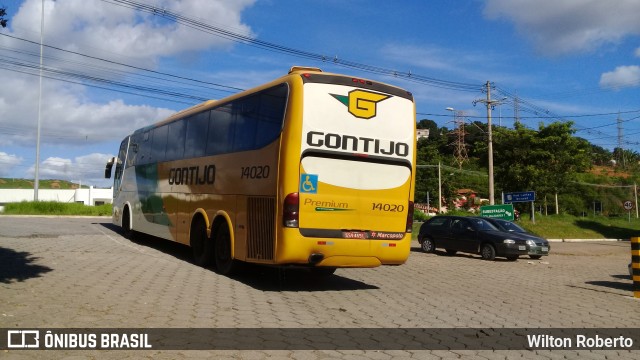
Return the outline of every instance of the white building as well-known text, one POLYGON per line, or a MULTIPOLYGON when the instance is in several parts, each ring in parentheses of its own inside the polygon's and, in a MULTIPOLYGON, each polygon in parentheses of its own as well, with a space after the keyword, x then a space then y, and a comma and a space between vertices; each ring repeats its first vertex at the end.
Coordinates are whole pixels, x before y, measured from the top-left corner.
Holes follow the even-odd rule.
MULTIPOLYGON (((88 187, 90 188, 70 189, 39 189, 38 196, 39 201, 51 201, 69 203, 81 203, 92 206, 112 203, 113 188, 100 188, 88 187)), ((8 203, 27 201, 33 201, 34 197, 34 189, 0 189, 0 211, 4 210, 4 205, 8 203)))
POLYGON ((430 129, 417 129, 417 138, 418 140, 422 138, 428 138, 430 133, 430 129))

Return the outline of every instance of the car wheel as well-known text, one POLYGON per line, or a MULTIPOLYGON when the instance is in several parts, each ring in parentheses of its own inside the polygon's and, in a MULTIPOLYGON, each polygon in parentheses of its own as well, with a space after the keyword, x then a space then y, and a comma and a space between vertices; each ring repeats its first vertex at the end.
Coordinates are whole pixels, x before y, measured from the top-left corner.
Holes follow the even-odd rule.
POLYGON ((530 258, 536 260, 540 259, 543 256, 539 255, 529 255, 530 258))
POLYGON ((519 255, 515 255, 513 256, 508 256, 506 257, 508 261, 516 261, 519 257, 519 255))
POLYGON ((495 249, 492 245, 488 244, 484 244, 481 249, 481 255, 482 259, 487 260, 494 260, 495 258, 495 249))
POLYGON ((421 248, 423 252, 428 253, 433 253, 435 250, 435 243, 429 238, 424 238, 421 244, 421 248))
POLYGON ((455 255, 457 252, 456 250, 450 249, 446 249, 446 253, 451 256, 455 255))

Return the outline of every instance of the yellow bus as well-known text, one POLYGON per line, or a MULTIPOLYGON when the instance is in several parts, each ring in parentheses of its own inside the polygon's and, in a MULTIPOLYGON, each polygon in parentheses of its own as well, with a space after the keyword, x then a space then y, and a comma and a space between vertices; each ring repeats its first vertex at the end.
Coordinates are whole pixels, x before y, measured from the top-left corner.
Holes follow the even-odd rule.
POLYGON ((415 108, 412 93, 397 87, 360 78, 322 72, 318 68, 292 67, 288 74, 274 81, 217 101, 208 101, 177 113, 161 122, 135 131, 122 141, 117 157, 111 158, 104 174, 109 179, 115 164, 114 181, 113 222, 127 234, 139 232, 185 244, 192 248, 195 263, 202 266, 214 265, 218 273, 229 274, 238 261, 281 266, 305 266, 320 274, 331 274, 338 267, 370 267, 404 264, 410 252, 415 174, 415 108))

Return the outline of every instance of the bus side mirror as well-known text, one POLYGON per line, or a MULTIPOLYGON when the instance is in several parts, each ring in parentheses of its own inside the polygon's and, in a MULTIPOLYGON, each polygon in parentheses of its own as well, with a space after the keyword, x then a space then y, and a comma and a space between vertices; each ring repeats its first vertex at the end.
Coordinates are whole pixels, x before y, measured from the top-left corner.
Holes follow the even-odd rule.
POLYGON ((109 179, 111 177, 111 173, 114 162, 115 164, 116 159, 117 158, 113 157, 107 162, 105 170, 105 178, 109 179))

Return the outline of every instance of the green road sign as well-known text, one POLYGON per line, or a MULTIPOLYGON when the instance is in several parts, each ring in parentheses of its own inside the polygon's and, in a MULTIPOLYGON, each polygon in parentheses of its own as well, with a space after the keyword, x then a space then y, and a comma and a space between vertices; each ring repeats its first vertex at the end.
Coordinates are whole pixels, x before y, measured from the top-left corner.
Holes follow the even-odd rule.
POLYGON ((511 221, 514 220, 514 210, 512 204, 506 204, 502 205, 496 205, 480 206, 480 215, 484 217, 497 218, 511 221))

